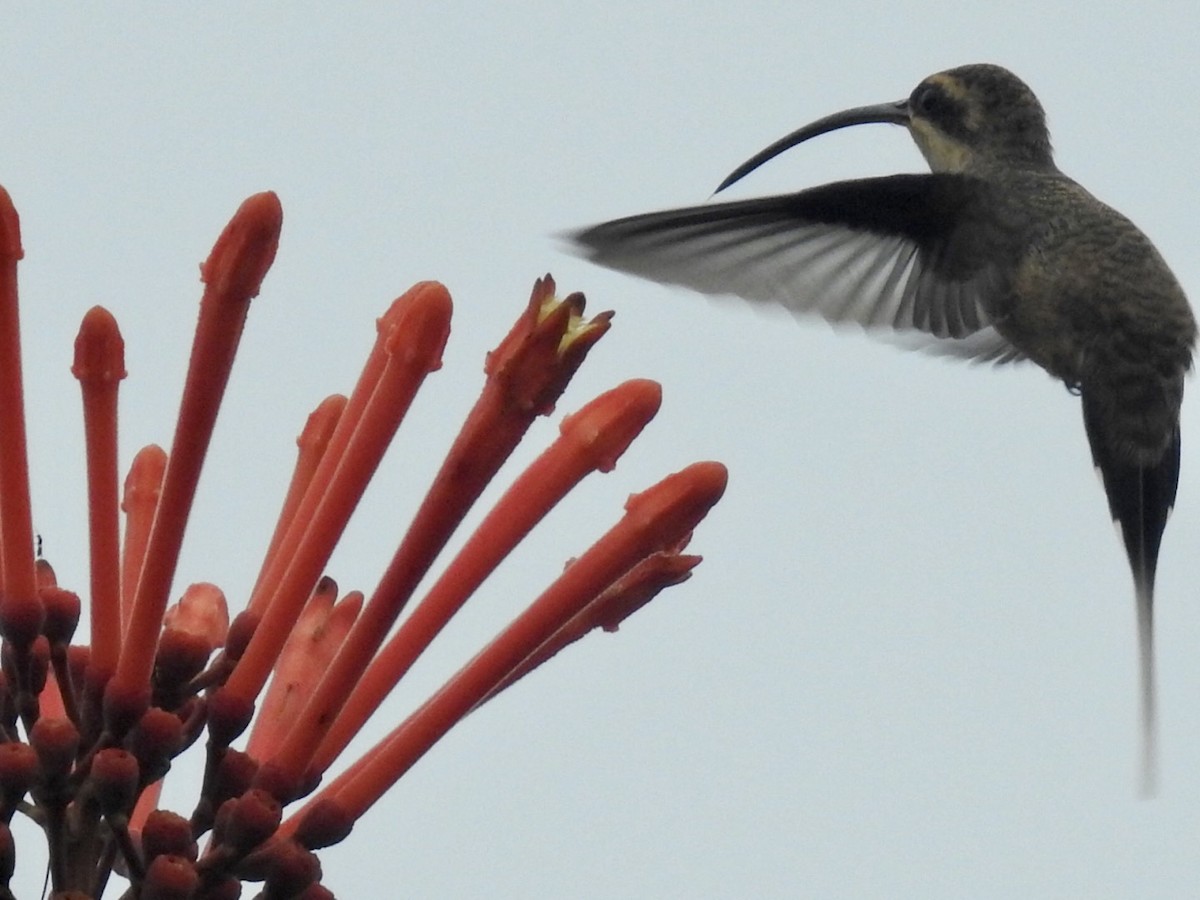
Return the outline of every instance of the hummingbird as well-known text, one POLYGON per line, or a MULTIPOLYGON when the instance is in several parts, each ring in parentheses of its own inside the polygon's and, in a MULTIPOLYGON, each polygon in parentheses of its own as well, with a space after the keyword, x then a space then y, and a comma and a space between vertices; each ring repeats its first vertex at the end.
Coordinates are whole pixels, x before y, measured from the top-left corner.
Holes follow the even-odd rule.
POLYGON ((932 171, 834 182, 782 196, 709 204, 622 218, 567 234, 579 253, 603 266, 710 294, 728 294, 841 323, 855 323, 893 343, 975 361, 1035 363, 1080 397, 1087 439, 1132 571, 1137 614, 1144 794, 1155 791, 1157 723, 1153 634, 1154 581, 1162 535, 1176 496, 1180 466, 1180 412, 1185 376, 1191 365, 1197 325, 1183 289, 1153 244, 1129 219, 1099 200, 1056 167, 1042 104, 1015 74, 997 65, 974 64, 942 71, 923 79, 905 100, 847 109, 798 128, 737 167, 717 188, 718 193, 789 148, 837 129, 875 122, 905 126, 932 171))

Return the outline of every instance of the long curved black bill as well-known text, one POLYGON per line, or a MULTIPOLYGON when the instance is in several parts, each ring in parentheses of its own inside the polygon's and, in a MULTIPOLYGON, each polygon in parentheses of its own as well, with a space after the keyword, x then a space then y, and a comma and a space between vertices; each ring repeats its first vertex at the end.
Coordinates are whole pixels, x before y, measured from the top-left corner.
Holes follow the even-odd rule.
POLYGON ((856 125, 872 123, 908 124, 910 120, 907 100, 897 102, 880 104, 854 108, 830 115, 804 126, 772 144, 736 168, 717 188, 715 193, 719 193, 774 157, 795 146, 814 137, 839 129, 856 125))

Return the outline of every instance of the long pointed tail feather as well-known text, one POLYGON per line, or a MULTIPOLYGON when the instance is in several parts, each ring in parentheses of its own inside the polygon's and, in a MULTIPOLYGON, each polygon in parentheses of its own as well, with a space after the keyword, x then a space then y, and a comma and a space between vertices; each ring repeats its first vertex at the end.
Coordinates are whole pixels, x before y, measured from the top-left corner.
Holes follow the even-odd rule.
POLYGON ((1170 443, 1158 462, 1150 465, 1131 463, 1119 457, 1113 447, 1111 436, 1105 431, 1100 410, 1084 391, 1083 400, 1084 421, 1094 462, 1101 475, 1112 516, 1120 527, 1134 581, 1137 613, 1142 732, 1143 738, 1142 793, 1151 796, 1157 787, 1157 706, 1153 625, 1154 584, 1159 550, 1164 529, 1175 499, 1179 477, 1181 443, 1178 423, 1174 429, 1170 443))

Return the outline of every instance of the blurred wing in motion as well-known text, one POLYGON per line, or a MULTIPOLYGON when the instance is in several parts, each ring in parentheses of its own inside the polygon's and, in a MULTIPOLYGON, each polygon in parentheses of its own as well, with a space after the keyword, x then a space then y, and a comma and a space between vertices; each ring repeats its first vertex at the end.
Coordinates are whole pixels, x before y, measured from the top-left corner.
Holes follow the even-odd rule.
POLYGON ((971 359, 1002 362, 1021 358, 1021 353, 993 327, 1004 296, 996 262, 1006 250, 1002 236, 981 212, 989 203, 986 184, 967 175, 944 174, 900 175, 835 183, 784 196, 699 206, 619 219, 566 235, 582 254, 598 264, 667 284, 677 284, 708 294, 731 294, 756 302, 775 303, 801 314, 816 314, 833 323, 857 323, 897 344, 971 359))

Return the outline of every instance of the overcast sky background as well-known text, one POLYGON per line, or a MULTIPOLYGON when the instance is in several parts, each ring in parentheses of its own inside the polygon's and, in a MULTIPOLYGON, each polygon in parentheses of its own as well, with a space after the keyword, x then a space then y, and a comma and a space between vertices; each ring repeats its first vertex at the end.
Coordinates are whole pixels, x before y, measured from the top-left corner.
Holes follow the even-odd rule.
MULTIPOLYGON (((488 497, 549 442, 562 415, 630 376, 663 383, 664 409, 613 472, 583 485, 482 590, 390 701, 374 735, 395 723, 500 628, 618 516, 626 495, 699 458, 729 466, 729 491, 692 542, 706 559, 691 582, 666 593, 614 635, 594 635, 463 724, 408 774, 341 847, 322 853, 326 884, 343 897, 1178 897, 1194 895, 1200 874, 1200 390, 1189 381, 1179 502, 1162 547, 1157 608, 1163 791, 1154 802, 1136 800, 1138 737, 1133 598, 1126 563, 1088 454, 1077 400, 1033 366, 997 370, 902 353, 859 336, 610 274, 563 253, 554 233, 620 215, 700 202, 735 164, 799 125, 844 107, 904 98, 924 75, 965 62, 999 62, 1023 76, 1046 105, 1060 166, 1147 231, 1192 295, 1200 295, 1196 171, 1199 8, 1183 2, 1082 8, 1074 4, 800 3, 692 3, 651 3, 396 4, 355 11, 318 4, 94 5, 87 12, 21 8, 0 31, 0 178, 20 210, 26 255, 21 274, 35 522, 63 585, 86 589, 85 499, 78 388, 68 369, 80 316, 98 302, 119 318, 131 373, 122 388, 122 469, 145 442, 169 443, 200 293, 196 267, 245 195, 273 188, 286 210, 281 249, 252 312, 202 484, 175 587, 211 579, 239 606, 254 577, 294 461, 294 437, 320 398, 351 387, 387 303, 418 279, 444 280, 457 306, 444 369, 430 378, 329 570, 345 589, 371 590, 482 382, 482 356, 502 337, 542 272, 618 316, 549 421, 539 423, 488 497)), ((842 178, 924 169, 905 131, 876 125, 826 136, 771 163, 729 193, 743 198, 842 178)), ((165 803, 183 809, 196 788, 194 769, 172 779, 165 803)), ((42 873, 24 870, 17 894, 34 896, 42 873)))

